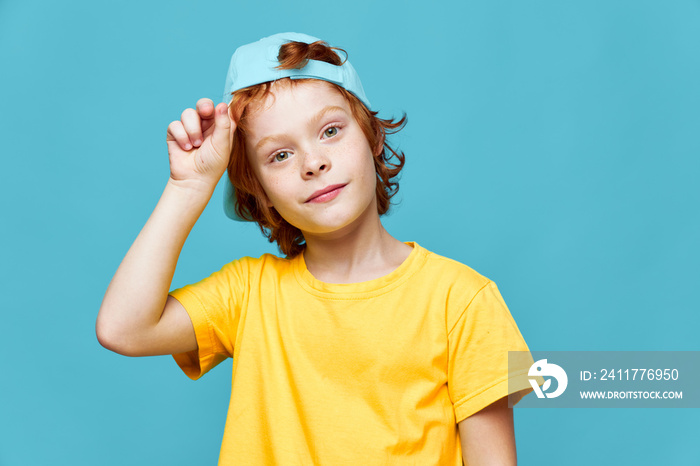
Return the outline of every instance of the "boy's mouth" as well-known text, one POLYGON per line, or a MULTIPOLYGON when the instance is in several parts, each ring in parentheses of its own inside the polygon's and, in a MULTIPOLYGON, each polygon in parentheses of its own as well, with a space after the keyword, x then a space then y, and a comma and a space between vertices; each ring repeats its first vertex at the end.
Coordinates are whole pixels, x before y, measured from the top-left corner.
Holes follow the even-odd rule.
POLYGON ((339 194, 342 189, 347 184, 335 184, 322 189, 315 192, 305 201, 306 203, 311 202, 325 202, 334 198, 339 194))

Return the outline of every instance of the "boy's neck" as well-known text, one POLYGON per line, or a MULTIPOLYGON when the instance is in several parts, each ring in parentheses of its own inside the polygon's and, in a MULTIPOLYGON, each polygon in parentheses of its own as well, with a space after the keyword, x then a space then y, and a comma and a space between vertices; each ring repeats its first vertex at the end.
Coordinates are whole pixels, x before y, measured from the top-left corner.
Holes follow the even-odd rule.
POLYGON ((384 228, 377 214, 376 221, 365 222, 363 227, 354 230, 340 236, 328 237, 312 235, 305 235, 306 247, 303 254, 307 269, 318 280, 328 283, 356 283, 370 280, 385 276, 401 265, 411 252, 412 247, 392 237, 384 228))

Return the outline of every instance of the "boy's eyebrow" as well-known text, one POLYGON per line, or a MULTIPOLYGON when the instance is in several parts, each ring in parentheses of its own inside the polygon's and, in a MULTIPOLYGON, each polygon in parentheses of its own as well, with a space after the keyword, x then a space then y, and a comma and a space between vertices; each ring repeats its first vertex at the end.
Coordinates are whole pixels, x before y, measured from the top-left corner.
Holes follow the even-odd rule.
POLYGON ((316 124, 326 116, 326 114, 339 111, 340 112, 346 113, 345 109, 339 106, 327 106, 318 113, 311 121, 316 124))
MULTIPOLYGON (((317 124, 321 120, 329 113, 334 112, 342 112, 347 114, 347 111, 342 107, 333 105, 335 106, 328 106, 324 108, 313 117, 310 121, 310 125, 313 126, 317 124)), ((272 141, 278 140, 283 138, 283 135, 271 135, 262 138, 255 146, 254 149, 256 152, 265 144, 272 141)))

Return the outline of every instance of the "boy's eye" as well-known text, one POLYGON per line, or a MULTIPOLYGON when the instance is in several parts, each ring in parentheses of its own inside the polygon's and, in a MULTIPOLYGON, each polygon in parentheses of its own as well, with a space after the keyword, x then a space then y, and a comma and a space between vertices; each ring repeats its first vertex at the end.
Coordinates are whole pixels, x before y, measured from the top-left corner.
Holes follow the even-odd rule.
POLYGON ((338 131, 338 128, 336 127, 328 127, 324 132, 324 136, 327 137, 332 137, 336 135, 338 131))
POLYGON ((283 161, 289 158, 289 153, 284 151, 276 154, 275 153, 274 159, 279 162, 283 161))

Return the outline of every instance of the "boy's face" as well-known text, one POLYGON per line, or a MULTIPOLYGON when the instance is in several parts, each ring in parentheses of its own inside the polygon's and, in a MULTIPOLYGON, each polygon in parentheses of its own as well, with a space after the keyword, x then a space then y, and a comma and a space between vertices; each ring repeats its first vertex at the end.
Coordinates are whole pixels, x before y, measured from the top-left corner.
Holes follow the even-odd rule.
POLYGON ((305 236, 316 234, 326 237, 337 237, 368 221, 376 221, 378 217, 376 202, 376 177, 372 150, 363 132, 353 116, 348 101, 330 84, 316 79, 293 84, 286 80, 276 82, 265 101, 250 108, 246 126, 246 152, 252 168, 267 195, 268 205, 272 205, 284 219, 301 230, 305 236))

